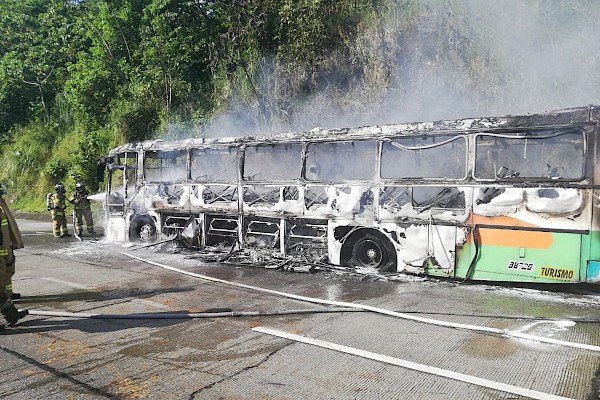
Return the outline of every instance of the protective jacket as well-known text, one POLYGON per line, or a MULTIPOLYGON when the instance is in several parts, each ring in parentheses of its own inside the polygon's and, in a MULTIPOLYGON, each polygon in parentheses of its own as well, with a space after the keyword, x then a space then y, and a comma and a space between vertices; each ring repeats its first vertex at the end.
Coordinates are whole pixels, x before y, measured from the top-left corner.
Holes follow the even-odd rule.
POLYGON ((66 199, 64 195, 56 193, 52 193, 49 199, 50 210, 51 209, 53 215, 59 216, 61 215, 65 215, 64 212, 67 206, 66 203, 66 199))
POLYGON ((81 191, 75 191, 72 196, 70 200, 71 203, 74 204, 74 209, 77 211, 83 211, 83 210, 91 208, 90 200, 86 197, 90 194, 87 190, 83 190, 81 191))
POLYGON ((8 225, 8 220, 3 208, 0 206, 0 257, 8 257, 9 253, 12 249, 8 225))
POLYGON ((8 241, 8 246, 12 246, 13 249, 19 249, 24 247, 24 244, 22 236, 14 218, 4 198, 0 197, 0 207, 3 211, 4 216, 2 217, 2 221, 0 222, 2 230, 1 246, 4 248, 9 248, 5 245, 5 241, 8 241), (6 221, 6 227, 4 221, 6 221))

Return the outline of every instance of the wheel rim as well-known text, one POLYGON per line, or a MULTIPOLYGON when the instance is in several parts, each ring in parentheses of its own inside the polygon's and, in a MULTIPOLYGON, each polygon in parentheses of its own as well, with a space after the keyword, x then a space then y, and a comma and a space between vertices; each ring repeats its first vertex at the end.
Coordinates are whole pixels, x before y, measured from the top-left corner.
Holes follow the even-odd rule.
POLYGON ((140 236, 140 241, 147 242, 153 240, 154 233, 154 229, 152 225, 150 224, 144 224, 140 229, 139 238, 140 236))
POLYGON ((369 239, 363 239, 358 242, 355 247, 355 251, 356 259, 361 266, 368 267, 380 267, 383 263, 383 251, 380 245, 376 241, 369 239))

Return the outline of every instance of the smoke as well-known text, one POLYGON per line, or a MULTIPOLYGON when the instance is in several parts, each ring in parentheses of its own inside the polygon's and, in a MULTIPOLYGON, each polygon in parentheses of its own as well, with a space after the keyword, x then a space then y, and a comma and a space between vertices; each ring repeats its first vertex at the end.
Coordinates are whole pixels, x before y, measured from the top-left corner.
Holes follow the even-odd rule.
POLYGON ((596 27, 600 12, 596 2, 585 0, 571 0, 558 2, 547 0, 521 2, 516 0, 494 1, 470 0, 465 3, 470 13, 470 22, 476 35, 482 39, 482 45, 486 46, 492 60, 498 65, 502 86, 498 88, 498 96, 489 103, 490 109, 496 114, 533 112, 551 109, 582 106, 600 101, 600 80, 597 72, 600 65, 600 32, 596 27))
MULTIPOLYGON (((236 136, 310 130, 316 127, 333 128, 531 113, 600 103, 600 32, 597 28, 600 9, 593 0, 529 0, 525 2, 518 0, 420 0, 416 15, 408 23, 401 7, 409 7, 411 2, 397 3, 397 8, 376 31, 365 32, 356 42, 352 61, 338 59, 349 55, 341 52, 329 56, 341 66, 362 62, 360 74, 348 76, 349 69, 323 73, 308 96, 285 82, 290 77, 276 71, 290 70, 289 66, 274 65, 273 60, 260 60, 253 97, 238 95, 233 105, 210 124, 201 128, 203 136, 236 136), (296 95, 294 107, 286 107, 282 100, 285 90, 296 95)), ((295 71, 307 71, 300 66, 295 71)))
MULTIPOLYGON (((409 50, 409 57, 403 52, 396 54, 395 80, 392 87, 384 91, 376 111, 363 114, 359 125, 420 121, 528 113, 600 103, 600 80, 597 72, 600 66, 600 35, 595 22, 600 16, 600 10, 593 1, 579 0, 561 2, 538 0, 524 2, 515 0, 492 1, 479 0, 445 1, 422 2, 420 25, 414 28, 410 37, 402 42, 404 50, 409 50)), ((390 37, 394 38, 396 28, 393 23, 387 27, 390 37)), ((356 121, 355 116, 347 121, 356 121)))

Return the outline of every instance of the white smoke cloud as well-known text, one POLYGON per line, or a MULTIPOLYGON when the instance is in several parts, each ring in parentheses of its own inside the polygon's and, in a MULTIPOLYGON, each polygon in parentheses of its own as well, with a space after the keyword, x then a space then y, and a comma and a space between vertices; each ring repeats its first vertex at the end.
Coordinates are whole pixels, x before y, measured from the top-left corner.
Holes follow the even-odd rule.
MULTIPOLYGON (((272 110, 275 117, 270 124, 266 124, 256 99, 240 101, 201 130, 208 136, 235 136, 307 130, 317 127, 329 128, 517 114, 538 112, 600 103, 600 32, 597 28, 600 12, 595 0, 567 0, 558 2, 550 0, 448 0, 422 0, 419 7, 418 25, 407 27, 402 17, 392 18, 384 28, 387 56, 392 58, 391 80, 381 85, 381 72, 376 64, 371 64, 364 76, 357 78, 343 88, 335 87, 336 77, 330 79, 334 84, 314 94, 297 107, 294 115, 278 114, 275 88, 279 84, 270 73, 275 70, 271 61, 261 61, 268 67, 256 86, 262 98, 263 105, 272 110)), ((372 59, 383 60, 383 50, 376 34, 363 43, 372 59)))
POLYGON ((476 34, 483 39, 492 59, 497 62, 504 76, 504 83, 499 98, 489 104, 495 113, 519 113, 541 111, 545 109, 566 108, 600 102, 600 80, 597 72, 600 66, 600 32, 596 27, 600 12, 597 2, 584 0, 553 1, 542 0, 522 2, 514 0, 496 1, 470 0, 466 3, 471 15, 471 23, 476 34))

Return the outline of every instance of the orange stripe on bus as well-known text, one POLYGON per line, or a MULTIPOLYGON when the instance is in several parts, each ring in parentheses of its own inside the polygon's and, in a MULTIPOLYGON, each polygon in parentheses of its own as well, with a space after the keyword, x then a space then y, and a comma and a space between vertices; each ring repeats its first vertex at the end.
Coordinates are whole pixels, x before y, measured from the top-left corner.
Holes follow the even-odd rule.
MULTIPOLYGON (((554 240, 552 233, 548 232, 530 231, 503 229, 478 228, 480 245, 506 246, 510 247, 535 248, 543 249, 551 247, 554 240)), ((493 217, 488 217, 472 215, 468 222, 475 224, 483 224, 507 226, 520 227, 536 227, 536 225, 529 224, 514 218, 505 216, 493 217)), ((467 243, 473 244, 472 231, 467 238, 467 243)))

